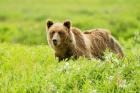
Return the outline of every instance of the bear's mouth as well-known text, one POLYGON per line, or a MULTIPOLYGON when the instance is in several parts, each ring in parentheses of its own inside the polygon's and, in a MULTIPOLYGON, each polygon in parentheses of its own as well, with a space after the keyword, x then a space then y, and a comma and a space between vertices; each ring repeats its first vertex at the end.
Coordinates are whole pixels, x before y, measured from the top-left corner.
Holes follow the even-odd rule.
POLYGON ((57 43, 53 43, 54 46, 57 46, 57 43))

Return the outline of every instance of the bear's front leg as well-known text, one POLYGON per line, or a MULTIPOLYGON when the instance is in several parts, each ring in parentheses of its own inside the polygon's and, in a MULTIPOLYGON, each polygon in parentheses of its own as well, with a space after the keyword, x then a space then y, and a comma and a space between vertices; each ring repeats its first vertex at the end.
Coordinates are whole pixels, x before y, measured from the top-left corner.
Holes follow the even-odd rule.
POLYGON ((55 53, 55 57, 58 58, 59 62, 63 60, 65 58, 61 57, 63 56, 57 53, 55 53))

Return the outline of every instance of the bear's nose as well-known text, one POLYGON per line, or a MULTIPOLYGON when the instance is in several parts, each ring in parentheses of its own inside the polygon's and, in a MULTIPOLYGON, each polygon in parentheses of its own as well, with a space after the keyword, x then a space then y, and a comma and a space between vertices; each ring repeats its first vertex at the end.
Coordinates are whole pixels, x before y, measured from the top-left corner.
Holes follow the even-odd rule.
POLYGON ((53 44, 56 45, 57 45, 57 40, 55 39, 53 39, 53 44))

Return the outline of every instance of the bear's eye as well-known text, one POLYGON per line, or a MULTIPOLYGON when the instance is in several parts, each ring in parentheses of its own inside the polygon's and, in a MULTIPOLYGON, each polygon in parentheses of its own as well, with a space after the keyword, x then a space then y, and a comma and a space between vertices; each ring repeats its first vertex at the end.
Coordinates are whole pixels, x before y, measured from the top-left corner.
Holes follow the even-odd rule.
POLYGON ((59 31, 61 32, 58 32, 59 35, 64 35, 66 33, 59 31))
POLYGON ((56 32, 54 31, 52 31, 51 34, 52 35, 56 32))

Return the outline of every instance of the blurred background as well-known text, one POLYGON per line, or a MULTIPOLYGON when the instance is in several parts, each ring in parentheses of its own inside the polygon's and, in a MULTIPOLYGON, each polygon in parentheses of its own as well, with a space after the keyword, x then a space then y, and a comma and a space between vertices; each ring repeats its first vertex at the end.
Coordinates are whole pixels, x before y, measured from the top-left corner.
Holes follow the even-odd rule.
POLYGON ((111 30, 112 34, 121 42, 125 42, 131 40, 135 41, 135 43, 140 43, 140 38, 139 40, 140 32, 140 1, 138 0, 0 0, 0 42, 3 43, 3 42, 14 43, 30 45, 38 45, 47 44, 46 32, 45 29, 46 23, 46 19, 51 19, 56 22, 57 21, 63 22, 66 19, 72 20, 71 21, 73 25, 74 26, 79 28, 83 31, 88 29, 99 28, 105 28, 111 30))

